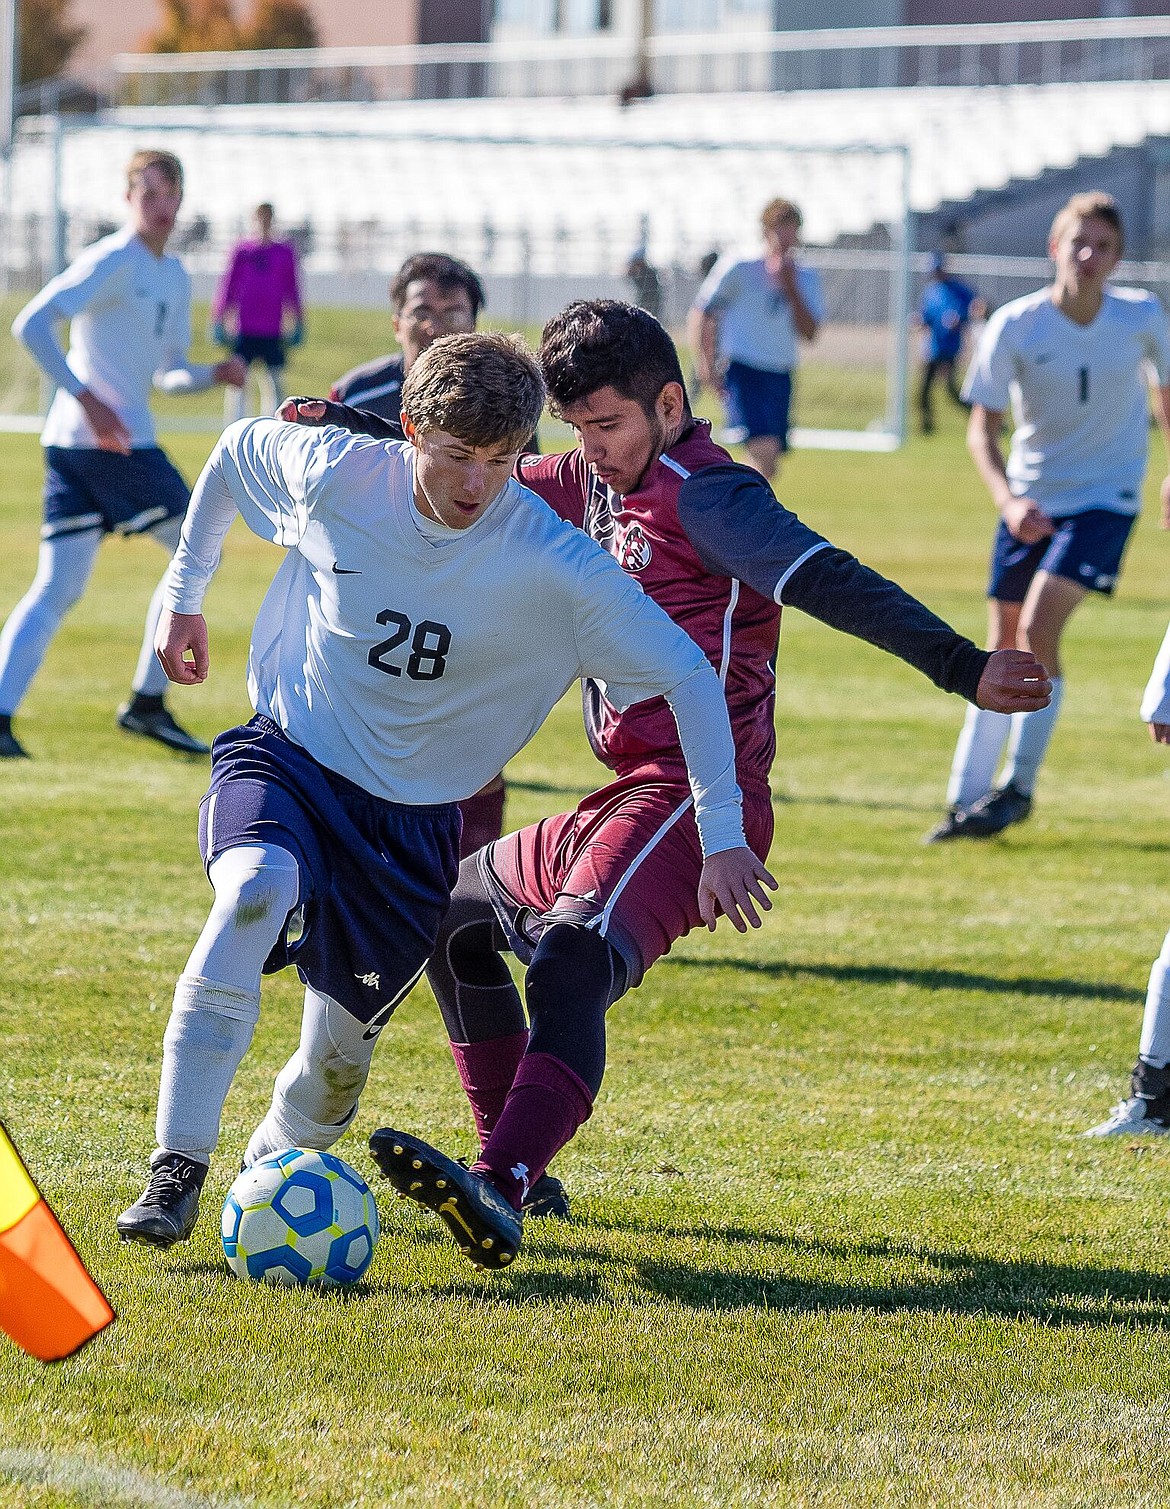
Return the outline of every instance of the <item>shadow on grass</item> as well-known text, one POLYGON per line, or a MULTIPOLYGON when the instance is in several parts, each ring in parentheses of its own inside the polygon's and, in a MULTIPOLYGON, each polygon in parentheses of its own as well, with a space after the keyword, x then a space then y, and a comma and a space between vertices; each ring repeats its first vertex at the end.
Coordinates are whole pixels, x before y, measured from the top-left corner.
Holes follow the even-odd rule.
MULTIPOLYGON (((893 1241, 818 1241, 762 1229, 702 1223, 686 1226, 610 1217, 567 1227, 542 1223, 514 1270, 423 1283, 390 1276, 339 1290, 323 1290, 333 1303, 358 1303, 402 1291, 502 1308, 575 1304, 673 1304, 699 1312, 749 1309, 804 1314, 855 1311, 995 1316, 1059 1327, 1121 1326, 1170 1332, 1170 1274, 1141 1268, 1085 1267, 1034 1260, 1005 1260, 970 1251, 953 1251, 893 1241), (671 1243, 702 1246, 701 1260, 676 1260, 599 1246, 590 1235, 605 1232, 617 1238, 651 1239, 661 1250, 671 1243), (771 1253, 773 1272, 738 1263, 736 1247, 771 1253), (844 1266, 852 1272, 841 1279, 784 1271, 787 1258, 793 1268, 844 1266), (713 1248, 728 1248, 726 1259, 713 1261, 713 1248), (881 1273, 882 1265, 896 1266, 897 1273, 881 1273)), ((172 1270, 192 1278, 213 1276, 235 1284, 224 1264, 188 1259, 172 1270)), ((428 1246, 450 1242, 438 1230, 384 1233, 384 1238, 428 1246)))
POLYGON ((733 968, 746 974, 758 974, 777 979, 809 977, 878 985, 905 984, 932 990, 954 990, 1053 998, 1068 997, 1133 1003, 1140 1001, 1142 993, 1139 989, 1108 983, 1063 978, 1005 977, 959 970, 882 965, 863 965, 750 960, 726 956, 709 956, 700 958, 675 957, 664 960, 658 967, 690 969, 733 968))
POLYGON ((882 1312, 996 1316, 1011 1320, 1034 1320, 1053 1327, 1119 1326, 1170 1331, 1170 1274, 1142 1269, 1088 1268, 1030 1260, 1003 1260, 976 1253, 879 1242, 821 1242, 734 1227, 703 1226, 686 1229, 599 1222, 615 1232, 643 1232, 663 1240, 767 1246, 782 1267, 785 1253, 804 1267, 811 1261, 857 1268, 892 1263, 904 1270, 909 1263, 923 1271, 913 1275, 859 1277, 837 1280, 738 1267, 733 1254, 728 1262, 677 1262, 603 1250, 586 1242, 567 1241, 543 1229, 532 1257, 571 1264, 571 1271, 508 1270, 480 1283, 458 1281, 426 1286, 435 1297, 469 1298, 486 1305, 521 1306, 538 1304, 667 1302, 697 1311, 748 1309, 806 1314, 866 1310, 882 1312))

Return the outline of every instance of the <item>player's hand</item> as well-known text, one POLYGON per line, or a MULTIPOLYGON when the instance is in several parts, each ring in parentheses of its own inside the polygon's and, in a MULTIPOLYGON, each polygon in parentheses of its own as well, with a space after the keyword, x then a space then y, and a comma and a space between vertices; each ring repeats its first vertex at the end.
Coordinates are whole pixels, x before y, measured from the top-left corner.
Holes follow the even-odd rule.
POLYGON ((247 380, 247 366, 240 356, 234 356, 220 363, 213 368, 212 379, 216 383, 236 388, 242 388, 247 380))
POLYGON ((797 282, 797 272, 795 260, 790 253, 786 253, 780 260, 776 270, 776 278, 781 289, 790 299, 796 290, 797 282))
POLYGON ((202 614, 178 614, 165 609, 160 618, 155 639, 155 651, 169 679, 177 684, 190 685, 201 683, 206 679, 209 669, 208 627, 202 614))
POLYGON ((78 400, 97 439, 99 449, 125 455, 131 454, 131 438, 129 430, 116 412, 86 388, 78 396, 78 400))
POLYGON ((1052 685, 1044 666, 1030 651, 1009 648, 993 651, 980 679, 976 694, 976 703, 980 708, 1005 713, 1036 711, 1048 705, 1051 699, 1052 685))
POLYGON ((1002 513, 1003 521, 1014 538, 1025 544, 1033 544, 1055 533, 1055 525, 1034 500, 1026 497, 1012 499, 1004 508, 1002 513))
POLYGON ((1156 743, 1170 746, 1170 724, 1162 723, 1151 723, 1148 725, 1152 740, 1156 743))
POLYGON ((230 347, 232 343, 231 338, 228 333, 226 327, 222 321, 218 321, 212 326, 211 335, 211 339, 214 344, 220 345, 226 347, 230 347))
POLYGON ((284 344, 290 349, 298 347, 303 343, 305 332, 303 321, 296 321, 284 344))
POLYGON ((278 408, 277 417, 287 422, 314 425, 322 423, 326 412, 325 401, 319 399, 290 397, 278 408))
POLYGON ((1160 524, 1163 529, 1170 530, 1170 474, 1162 482, 1159 489, 1160 503, 1160 524))
POLYGON ((762 920, 756 910, 756 903, 765 911, 771 910, 772 904, 764 889, 777 890, 777 881, 746 845, 717 853, 706 859, 702 868, 698 890, 698 901, 700 916, 709 929, 714 932, 719 915, 726 915, 739 932, 745 932, 748 925, 759 929, 762 920))

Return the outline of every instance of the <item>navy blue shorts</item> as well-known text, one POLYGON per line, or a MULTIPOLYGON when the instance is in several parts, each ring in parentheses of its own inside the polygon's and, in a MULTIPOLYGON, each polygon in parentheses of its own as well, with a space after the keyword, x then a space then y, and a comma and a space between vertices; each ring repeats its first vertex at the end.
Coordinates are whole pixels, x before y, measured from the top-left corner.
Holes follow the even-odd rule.
POLYGON ((733 444, 757 437, 778 439, 782 450, 787 451, 792 385, 792 373, 761 370, 734 361, 729 364, 724 379, 724 394, 727 439, 733 444))
POLYGON ((248 724, 221 733, 213 742, 211 785, 200 806, 199 841, 205 865, 230 848, 253 844, 276 845, 294 854, 300 871, 300 936, 294 939, 288 926, 264 965, 264 973, 274 973, 292 963, 305 983, 331 997, 362 1022, 388 1013, 418 976, 430 955, 458 873, 460 818, 458 805, 409 806, 379 798, 319 764, 266 717, 256 715, 248 724))
POLYGON ((158 446, 133 450, 127 456, 94 448, 45 447, 44 521, 40 535, 44 539, 96 529, 128 535, 138 534, 169 518, 183 518, 190 496, 185 480, 158 446))
POLYGON ((1041 570, 1107 596, 1113 593, 1126 546, 1136 517, 1102 509, 1096 509, 1053 519, 1055 534, 1030 545, 1016 539, 1001 520, 995 535, 987 596, 1002 602, 1023 603, 1034 575, 1041 570))
POLYGON ((232 349, 234 353, 250 365, 255 362, 263 362, 271 369, 280 369, 285 365, 286 357, 283 340, 278 336, 241 335, 235 338, 232 349))

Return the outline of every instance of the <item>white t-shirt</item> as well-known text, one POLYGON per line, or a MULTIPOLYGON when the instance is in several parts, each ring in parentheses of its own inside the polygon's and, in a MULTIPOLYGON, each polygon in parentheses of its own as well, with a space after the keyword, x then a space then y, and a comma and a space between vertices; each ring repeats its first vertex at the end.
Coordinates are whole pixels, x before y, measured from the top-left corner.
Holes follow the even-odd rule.
POLYGON ((1170 627, 1168 627, 1144 693, 1140 708, 1140 716, 1146 723, 1170 723, 1170 627))
POLYGON ((134 449, 156 444, 154 423, 149 406, 152 384, 168 392, 195 391, 211 385, 212 368, 187 362, 191 335, 189 275, 174 255, 155 256, 130 226, 89 246, 65 271, 51 281, 19 313, 12 328, 58 388, 40 438, 45 446, 94 449, 98 441, 75 395, 87 388, 116 412, 129 429, 134 449), (67 355, 61 350, 53 324, 70 320, 70 347, 67 355))
MULTIPOLYGON (((715 265, 696 297, 696 307, 719 318, 718 347, 720 357, 769 372, 791 372, 798 364, 797 334, 791 304, 761 258, 745 260, 726 257, 715 265)), ((796 278, 800 296, 818 323, 825 318, 825 301, 819 274, 813 268, 797 265, 796 278)))
POLYGON ((1098 315, 1089 326, 1080 326, 1058 310, 1045 289, 1004 305, 989 318, 963 385, 964 398, 996 412, 1011 408, 1015 424, 1006 471, 1014 495, 1031 497, 1051 516, 1060 517, 1098 508, 1133 516, 1139 512, 1148 449, 1150 373, 1161 386, 1170 383, 1170 323, 1157 297, 1138 289, 1108 288, 1098 315))
POLYGON ((414 447, 354 435, 335 427, 311 428, 262 419, 229 426, 199 479, 168 581, 165 604, 175 612, 197 613, 236 509, 254 532, 288 550, 260 609, 251 643, 248 686, 255 706, 323 765, 379 796, 416 806, 464 799, 482 787, 531 739, 567 688, 580 678, 596 678, 619 709, 700 681, 710 694, 688 739, 679 706, 680 732, 688 758, 701 745, 703 769, 691 778, 705 853, 743 843, 731 734, 719 681, 698 647, 606 552, 514 480, 476 524, 461 532, 421 519, 414 505, 414 447))

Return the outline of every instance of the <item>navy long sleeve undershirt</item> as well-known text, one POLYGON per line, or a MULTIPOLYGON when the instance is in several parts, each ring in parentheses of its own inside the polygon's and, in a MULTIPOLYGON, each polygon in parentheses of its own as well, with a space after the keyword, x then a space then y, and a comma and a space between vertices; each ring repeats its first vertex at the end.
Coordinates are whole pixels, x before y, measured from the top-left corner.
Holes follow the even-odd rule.
POLYGON ((678 509, 680 521, 700 558, 713 572, 743 581, 760 594, 807 613, 834 628, 868 642, 906 661, 943 690, 960 694, 972 703, 990 655, 956 632, 909 593, 817 534, 777 502, 767 482, 750 468, 730 462, 692 474, 681 486, 678 509))

